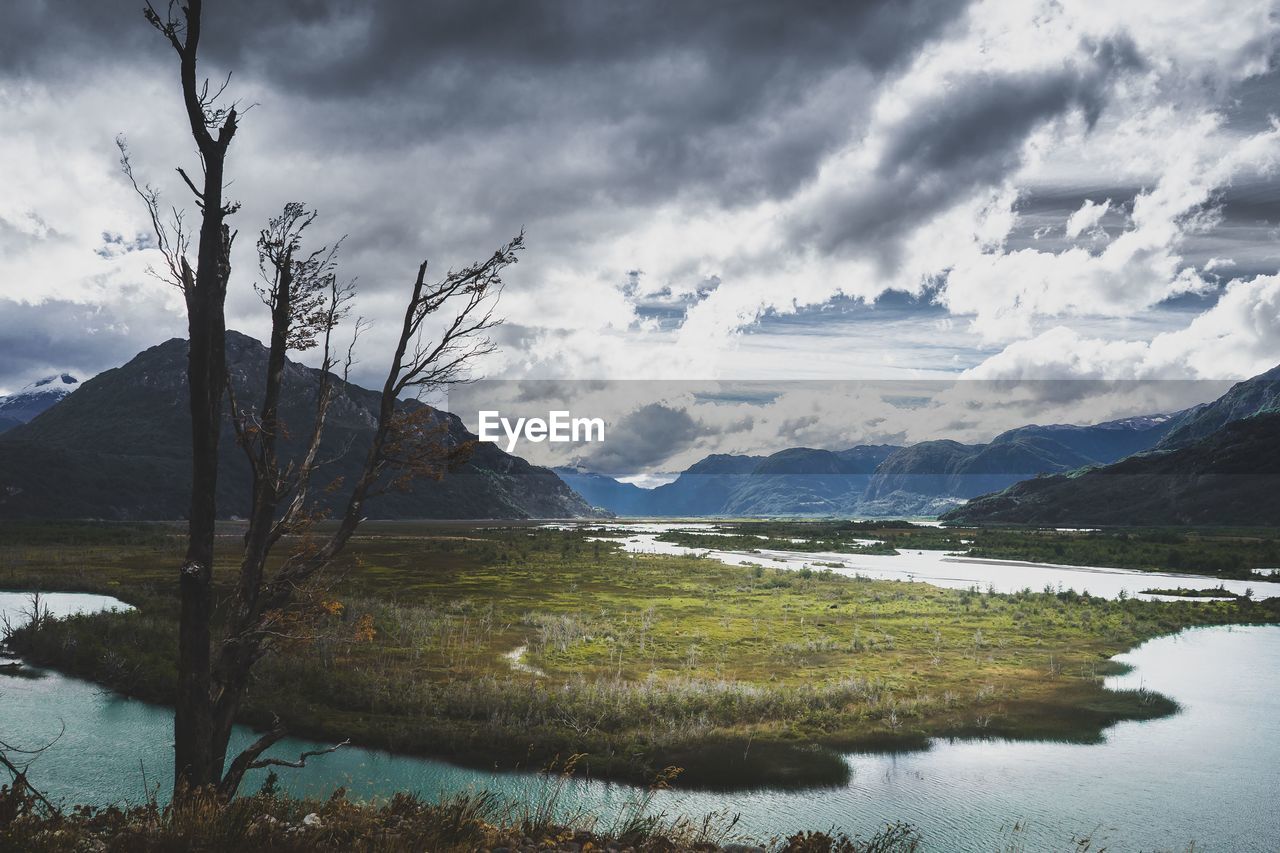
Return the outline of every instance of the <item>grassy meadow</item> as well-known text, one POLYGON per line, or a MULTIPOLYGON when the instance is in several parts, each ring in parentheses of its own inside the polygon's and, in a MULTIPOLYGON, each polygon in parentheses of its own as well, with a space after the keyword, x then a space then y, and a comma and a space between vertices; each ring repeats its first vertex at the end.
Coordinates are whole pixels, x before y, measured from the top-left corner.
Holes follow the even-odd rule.
MULTIPOLYGON (((245 710, 245 722, 264 725, 277 714, 296 734, 441 757, 476 766, 538 769, 574 756, 583 773, 644 783, 671 767, 682 768, 675 784, 720 789, 844 784, 848 776, 839 749, 912 747, 935 735, 1094 740, 1114 721, 1168 715, 1176 706, 1154 692, 1106 692, 1101 679, 1116 669, 1109 658, 1149 638, 1193 625, 1280 621, 1280 601, 1106 601, 1066 591, 999 594, 721 563, 704 557, 630 554, 596 533, 531 525, 376 522, 364 526, 306 619, 298 621, 260 665, 245 710)), ((177 611, 173 579, 182 551, 182 529, 172 525, 38 525, 0 527, 0 589, 92 590, 117 596, 137 609, 50 622, 13 638, 26 656, 149 701, 164 702, 173 694, 177 611)), ((945 535, 972 540, 1002 556, 1034 560, 1059 537, 1016 531, 982 533, 865 525, 853 536, 921 547, 945 535)), ((1145 549, 1205 549, 1205 538, 1185 534, 1182 542, 1107 539, 1090 547, 1145 549)), ((223 527, 220 577, 228 594, 241 529, 231 522, 223 527)), ((1263 536, 1232 533, 1231 556, 1247 562, 1275 544, 1263 536)), ((799 522, 761 534, 796 537, 799 522)), ((818 524, 809 528, 818 539, 835 535, 818 524)))

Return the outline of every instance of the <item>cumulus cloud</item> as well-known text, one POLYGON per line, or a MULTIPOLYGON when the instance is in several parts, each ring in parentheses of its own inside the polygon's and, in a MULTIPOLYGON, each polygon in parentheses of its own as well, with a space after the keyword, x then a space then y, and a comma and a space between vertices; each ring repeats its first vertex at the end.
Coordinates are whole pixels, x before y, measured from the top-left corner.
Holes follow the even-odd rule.
POLYGON ((1057 252, 1026 248, 1010 251, 974 251, 949 269, 943 299, 952 311, 973 316, 973 328, 988 338, 1007 339, 1028 334, 1037 318, 1070 315, 1126 316, 1180 294, 1206 291, 1209 285, 1198 270, 1183 264, 1179 249, 1187 233, 1213 225, 1215 212, 1207 207, 1216 191, 1238 174, 1262 174, 1272 169, 1280 147, 1280 130, 1273 128, 1237 141, 1224 150, 1221 144, 1217 117, 1206 116, 1196 124, 1162 127, 1168 144, 1164 167, 1155 186, 1137 195, 1128 216, 1128 226, 1099 252, 1076 246, 1057 252))
MULTIPOLYGON (((511 354, 492 369, 546 371, 591 363, 594 336, 613 331, 661 332, 645 311, 616 290, 626 271, 646 267, 635 238, 646 223, 669 216, 674 225, 700 211, 732 208, 793 192, 850 132, 850 92, 871 91, 963 12, 964 2, 824 4, 737 3, 731 16, 697 4, 558 2, 507 3, 317 2, 264 5, 234 0, 209 7, 202 43, 203 66, 212 77, 235 69, 231 93, 256 108, 246 116, 232 152, 230 194, 245 204, 233 224, 249 233, 285 201, 301 199, 319 208, 328 237, 347 235, 344 269, 363 283, 362 313, 379 322, 366 340, 371 350, 359 369, 379 361, 409 274, 426 255, 442 269, 466 262, 527 225, 530 249, 504 306, 544 347, 511 354)), ((147 224, 115 168, 114 135, 127 131, 141 176, 157 182, 176 205, 187 198, 171 166, 190 163, 172 53, 126 0, 47 7, 27 4, 8 11, 0 35, 0 105, 6 160, 26 168, 6 171, 0 190, 0 218, 32 248, 0 257, 4 293, 30 302, 67 297, 92 305, 113 301, 110 291, 89 283, 111 256, 94 254, 103 231, 133 239, 147 224)), ((245 278, 253 277, 252 240, 239 241, 228 308, 233 325, 261 334, 265 325, 245 278)), ((687 283, 654 276, 654 293, 698 293, 709 276, 687 283)))
POLYGON ((1058 326, 1027 340, 1017 341, 965 374, 980 379, 1062 378, 1075 379, 1244 379, 1280 365, 1280 276, 1272 275, 1230 282, 1214 306, 1190 321, 1184 328, 1156 335, 1152 340, 1114 340, 1091 338, 1065 326, 1058 326))
POLYGON ((1068 218, 1065 228, 1065 232, 1068 239, 1076 239, 1082 233, 1095 227, 1110 208, 1112 200, 1108 199, 1099 204, 1091 200, 1086 200, 1082 206, 1068 218))

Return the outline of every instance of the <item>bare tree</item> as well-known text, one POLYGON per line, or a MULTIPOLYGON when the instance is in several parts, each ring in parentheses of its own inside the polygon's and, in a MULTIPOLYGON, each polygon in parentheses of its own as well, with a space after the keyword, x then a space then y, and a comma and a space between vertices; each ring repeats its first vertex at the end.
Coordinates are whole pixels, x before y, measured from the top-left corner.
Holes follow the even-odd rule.
MULTIPOLYGON (((423 262, 412 285, 395 352, 382 389, 376 423, 361 471, 353 484, 335 527, 320 537, 311 495, 328 410, 345 384, 351 356, 348 348, 341 380, 331 372, 339 365, 331 339, 354 291, 338 283, 333 270, 334 250, 327 248, 300 254, 302 234, 315 216, 293 202, 261 234, 258 245, 265 285, 259 289, 273 316, 263 401, 257 410, 234 405, 233 422, 253 473, 253 495, 236 597, 213 667, 215 740, 222 758, 254 664, 278 640, 290 638, 296 615, 324 590, 315 586, 360 524, 367 500, 389 489, 403 488, 422 477, 439 478, 469 455, 470 446, 452 441, 444 421, 428 406, 407 407, 397 402, 404 393, 435 388, 462 379, 467 364, 494 346, 485 333, 497 323, 492 310, 501 289, 501 271, 515 260, 523 239, 519 235, 487 259, 428 284, 423 262), (278 412, 287 351, 322 347, 322 364, 309 440, 299 459, 285 463, 278 455, 278 442, 285 427, 278 412), (291 536, 294 544, 282 563, 268 576, 267 559, 284 536, 291 536), (443 310, 444 327, 430 335, 424 323, 443 310)), ((217 785, 221 797, 233 796, 246 770, 270 765, 299 767, 313 751, 292 762, 260 758, 263 752, 287 734, 279 723, 231 762, 217 785)))
MULTIPOLYGON (((179 575, 181 601, 175 729, 175 798, 212 789, 223 799, 233 797, 246 771, 270 765, 298 766, 329 749, 304 753, 294 762, 262 756, 287 733, 279 723, 228 763, 228 742, 256 662, 278 641, 289 639, 329 568, 355 532, 370 498, 425 476, 438 477, 465 458, 468 448, 450 440, 443 422, 430 407, 400 404, 400 398, 464 379, 470 363, 495 349, 486 332, 500 322, 492 312, 502 286, 501 274, 524 246, 521 233, 487 258, 430 283, 423 261, 411 286, 395 350, 381 393, 376 423, 360 473, 350 485, 344 511, 321 533, 315 478, 327 414, 344 386, 353 355, 337 355, 333 331, 348 313, 355 288, 336 278, 336 246, 305 252, 302 238, 316 215, 293 202, 261 232, 257 245, 262 276, 258 289, 272 321, 263 399, 255 406, 241 405, 229 385, 224 350, 224 306, 233 236, 224 221, 237 207, 222 200, 225 154, 236 130, 237 106, 219 104, 226 84, 214 91, 195 74, 201 19, 201 0, 170 4, 164 15, 148 3, 144 15, 178 52, 184 101, 203 169, 202 189, 179 169, 202 214, 194 271, 186 258, 189 241, 180 211, 165 222, 155 190, 138 185, 122 143, 122 165, 148 209, 167 268, 161 275, 181 287, 187 303, 190 344, 188 372, 192 419, 193 478, 188 551, 179 575), (252 473, 252 503, 234 595, 217 645, 212 642, 215 497, 223 396, 230 396, 231 419, 252 473), (322 367, 305 449, 293 459, 282 460, 279 442, 286 429, 279 412, 288 352, 322 348, 322 367), (273 549, 288 538, 288 553, 267 571, 273 549)), ((351 347, 364 326, 357 321, 351 347)))

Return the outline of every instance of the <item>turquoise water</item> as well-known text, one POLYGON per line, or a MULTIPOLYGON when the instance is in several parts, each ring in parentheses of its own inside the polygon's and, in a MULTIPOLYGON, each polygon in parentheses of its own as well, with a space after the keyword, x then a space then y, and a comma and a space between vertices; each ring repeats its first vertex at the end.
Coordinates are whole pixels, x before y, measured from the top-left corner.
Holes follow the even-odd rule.
MULTIPOLYGON (((1280 772, 1280 626, 1195 629, 1151 641, 1119 659, 1135 666, 1131 673, 1107 680, 1110 687, 1148 687, 1176 698, 1184 711, 1162 720, 1118 724, 1096 745, 993 741, 935 742, 929 750, 896 755, 851 754, 851 784, 834 790, 724 794, 673 791, 657 794, 650 808, 671 813, 739 812, 741 831, 762 838, 803 828, 836 828, 867 833, 884 821, 908 820, 923 832, 927 849, 948 851, 1071 850, 1073 837, 1089 837, 1112 850, 1185 850, 1193 840, 1197 851, 1280 851, 1280 813, 1275 808, 1280 772)), ((0 738, 30 747, 64 733, 32 766, 31 777, 54 797, 67 801, 105 803, 142 800, 145 779, 165 790, 172 768, 171 711, 116 696, 84 681, 49 673, 38 679, 0 677, 0 738)), ((315 760, 304 770, 281 770, 281 784, 292 792, 324 795, 340 784, 359 796, 386 795, 395 790, 415 790, 427 796, 469 789, 494 789, 514 798, 541 797, 543 781, 528 774, 498 774, 455 767, 446 763, 349 748, 315 760)), ((633 787, 575 780, 560 790, 560 808, 598 813, 607 824, 632 807, 640 793, 633 787)), ((94 596, 49 597, 54 612, 105 607, 112 600, 94 596)), ((317 744, 287 740, 273 754, 292 756, 317 744)), ((0 592, 0 611, 13 611, 23 599, 0 592)), ((260 784, 260 772, 246 783, 247 790, 260 784)), ((246 743, 253 735, 241 729, 237 741, 246 743)))

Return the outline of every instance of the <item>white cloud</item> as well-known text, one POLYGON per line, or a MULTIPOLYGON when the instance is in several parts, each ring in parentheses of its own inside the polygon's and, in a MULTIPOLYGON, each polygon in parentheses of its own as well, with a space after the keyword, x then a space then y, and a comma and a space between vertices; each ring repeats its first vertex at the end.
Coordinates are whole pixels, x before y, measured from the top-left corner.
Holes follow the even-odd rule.
POLYGON ((987 340, 1010 340, 1031 334, 1038 318, 1089 315, 1120 317, 1130 315, 1176 295, 1204 291, 1209 285, 1196 270, 1183 264, 1179 249, 1187 234, 1212 222, 1212 209, 1206 209, 1216 192, 1240 174, 1256 174, 1272 170, 1280 149, 1280 130, 1274 128, 1237 140, 1224 140, 1218 117, 1207 114, 1194 124, 1175 127, 1178 118, 1171 112, 1161 134, 1168 143, 1160 176, 1155 186, 1134 198, 1128 228, 1097 253, 1079 246, 1056 252, 1028 248, 1011 251, 973 252, 958 260, 948 273, 943 299, 952 312, 973 316, 973 329, 987 340))
MULTIPOLYGON (((794 198, 715 218, 716 237, 707 239, 693 222, 682 233, 657 242, 665 255, 645 268, 678 279, 688 265, 700 275, 718 274, 724 283, 713 296, 691 310, 682 345, 724 348, 735 332, 771 312, 786 314, 841 294, 872 298, 890 287, 917 293, 927 282, 946 281, 939 297, 953 313, 971 318, 970 328, 985 342, 1006 342, 1035 334, 1048 320, 1088 316, 1129 317, 1178 294, 1201 292, 1211 286, 1180 254, 1186 236, 1214 225, 1216 195, 1235 180, 1270 172, 1280 149, 1280 131, 1273 127, 1247 136, 1227 128, 1219 111, 1221 91, 1232 82, 1263 71, 1278 30, 1266 3, 1253 3, 1226 17, 1210 3, 1180 6, 1172 23, 1158 9, 1141 4, 1080 5, 981 3, 972 10, 966 31, 937 45, 878 95, 866 128, 823 165, 817 178, 794 198), (1108 61, 1097 46, 1109 37, 1114 45, 1131 44, 1137 57, 1129 69, 1113 67, 1098 85, 1097 116, 1085 95, 1080 110, 1047 115, 991 174, 954 198, 938 194, 939 205, 893 225, 880 240, 819 252, 806 240, 833 242, 854 216, 860 231, 875 231, 879 219, 891 217, 905 194, 930 191, 927 183, 957 178, 949 172, 896 172, 892 154, 904 129, 980 95, 1006 78, 1022 88, 1061 79, 1067 86, 1088 87, 1093 63, 1108 61), (1122 211, 1128 227, 1098 252, 1082 246, 1053 250, 1007 247, 1024 188, 1102 181, 1146 186, 1122 211), (1205 50, 1204 32, 1214 33, 1213 50, 1205 50), (795 222, 808 222, 808 231, 795 232, 795 222)), ((1063 222, 1067 237, 1076 238, 1119 209, 1109 200, 1087 203, 1063 222)), ((989 156, 993 142, 977 149, 973 157, 989 156)), ((944 142, 962 147, 962 137, 944 142)))
POLYGON ((964 375, 981 379, 1073 378, 1084 379, 1245 379, 1280 364, 1280 275, 1232 281, 1212 308, 1195 317, 1184 328, 1156 335, 1151 341, 1089 338, 1065 326, 1057 326, 1033 338, 1014 342, 964 375))
POLYGON ((1080 208, 1068 218, 1065 229, 1066 236, 1070 239, 1075 239, 1082 233, 1095 227, 1110 208, 1112 200, 1108 199, 1099 204, 1087 199, 1080 208))

